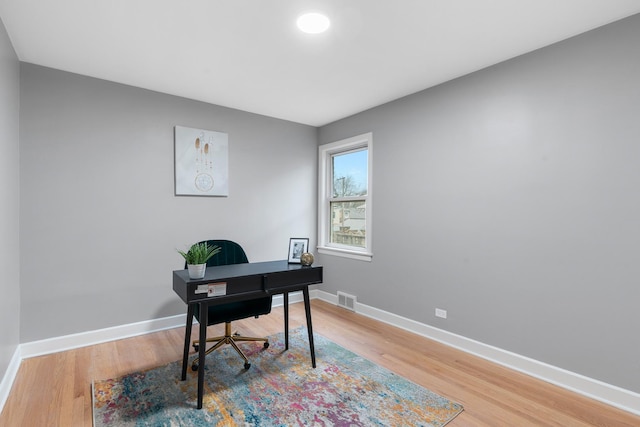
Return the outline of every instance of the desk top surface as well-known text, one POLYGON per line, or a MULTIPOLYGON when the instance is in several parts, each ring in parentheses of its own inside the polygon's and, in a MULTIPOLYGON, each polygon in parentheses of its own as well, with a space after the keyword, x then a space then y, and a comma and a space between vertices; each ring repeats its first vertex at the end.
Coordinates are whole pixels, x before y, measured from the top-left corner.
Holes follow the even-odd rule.
POLYGON ((299 264, 291 264, 286 260, 273 261, 250 263, 246 263, 207 267, 205 273, 205 277, 201 279, 190 279, 188 275, 188 269, 174 271, 174 275, 176 275, 186 283, 192 283, 218 281, 231 278, 268 274, 307 269, 317 269, 323 267, 318 265, 306 266, 299 264))
POLYGON ((173 271, 173 289, 185 303, 205 302, 214 304, 239 300, 253 299, 257 297, 308 289, 309 285, 322 283, 323 269, 321 265, 303 266, 299 264, 290 264, 285 260, 264 262, 235 264, 221 266, 207 267, 204 278, 198 279, 190 279, 186 269, 173 271))

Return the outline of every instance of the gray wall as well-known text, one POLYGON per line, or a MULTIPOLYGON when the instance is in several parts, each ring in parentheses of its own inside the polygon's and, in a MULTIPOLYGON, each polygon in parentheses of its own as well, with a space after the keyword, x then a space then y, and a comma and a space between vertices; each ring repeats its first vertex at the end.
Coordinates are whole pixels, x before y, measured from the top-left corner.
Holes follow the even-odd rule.
POLYGON ((3 24, 0 19, 0 269, 1 273, 0 282, 0 379, 3 377, 19 343, 20 314, 19 259, 19 178, 19 108, 20 102, 19 81, 19 63, 3 24))
POLYGON ((286 259, 289 237, 315 236, 316 213, 317 130, 312 127, 260 116, 24 63, 21 67, 21 288, 22 302, 20 340, 25 342, 184 313, 185 306, 172 290, 171 270, 183 268, 183 261, 176 251, 204 238, 229 238, 244 246, 251 261, 286 259), (177 125, 227 132, 229 136, 230 197, 174 197, 173 158, 173 127, 177 125))
POLYGON ((325 268, 325 290, 354 293, 360 302, 640 393, 640 284, 640 14, 611 25, 326 126, 318 131, 321 145, 372 130, 374 142, 374 208, 373 261, 369 263, 326 256, 318 257, 325 268), (448 320, 433 317, 435 307, 448 310, 448 320))

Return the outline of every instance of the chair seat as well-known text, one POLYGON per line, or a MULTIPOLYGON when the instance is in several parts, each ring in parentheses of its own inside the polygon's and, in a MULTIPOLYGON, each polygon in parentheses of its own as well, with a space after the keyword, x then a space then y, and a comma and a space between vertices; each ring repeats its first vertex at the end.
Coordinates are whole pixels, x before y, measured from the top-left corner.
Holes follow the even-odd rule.
MULTIPOLYGON (((210 325, 238 320, 260 315, 265 315, 271 313, 272 297, 270 296, 261 299, 245 301, 234 302, 216 306, 211 306, 208 311, 208 315, 207 324, 210 325)), ((198 314, 195 318, 199 318, 198 314)))

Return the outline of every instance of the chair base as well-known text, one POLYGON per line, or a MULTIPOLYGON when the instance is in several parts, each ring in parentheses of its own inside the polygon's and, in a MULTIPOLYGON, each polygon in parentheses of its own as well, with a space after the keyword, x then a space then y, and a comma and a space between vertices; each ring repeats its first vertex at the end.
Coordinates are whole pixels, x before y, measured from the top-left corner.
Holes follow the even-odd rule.
MULTIPOLYGON (((232 346, 235 350, 243 359, 245 363, 244 364, 245 369, 249 369, 251 365, 248 359, 236 343, 239 342, 252 342, 262 341, 264 348, 269 348, 269 343, 268 338, 254 337, 247 337, 231 333, 231 322, 225 322, 225 335, 208 338, 205 342, 214 342, 215 344, 210 348, 206 350, 205 355, 208 355, 223 345, 228 344, 232 346)), ((194 359, 191 367, 193 371, 197 371, 199 364, 199 357, 194 359)), ((192 344, 195 351, 198 351, 200 343, 198 340, 194 340, 192 344)))

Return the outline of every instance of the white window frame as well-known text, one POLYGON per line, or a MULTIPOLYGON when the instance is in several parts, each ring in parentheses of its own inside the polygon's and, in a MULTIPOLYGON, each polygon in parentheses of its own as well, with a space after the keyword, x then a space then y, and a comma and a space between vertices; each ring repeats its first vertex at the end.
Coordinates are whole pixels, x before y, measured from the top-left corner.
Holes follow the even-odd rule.
POLYGON ((373 236, 372 227, 372 200, 373 188, 372 184, 373 142, 372 133, 367 133, 342 140, 319 146, 318 213, 318 253, 344 257, 371 262, 373 256, 372 247, 373 236), (368 162, 367 179, 367 195, 358 198, 365 199, 366 206, 365 227, 365 248, 336 244, 330 242, 331 220, 330 202, 332 198, 333 186, 331 180, 332 155, 345 153, 366 147, 368 152, 367 158, 368 162))

